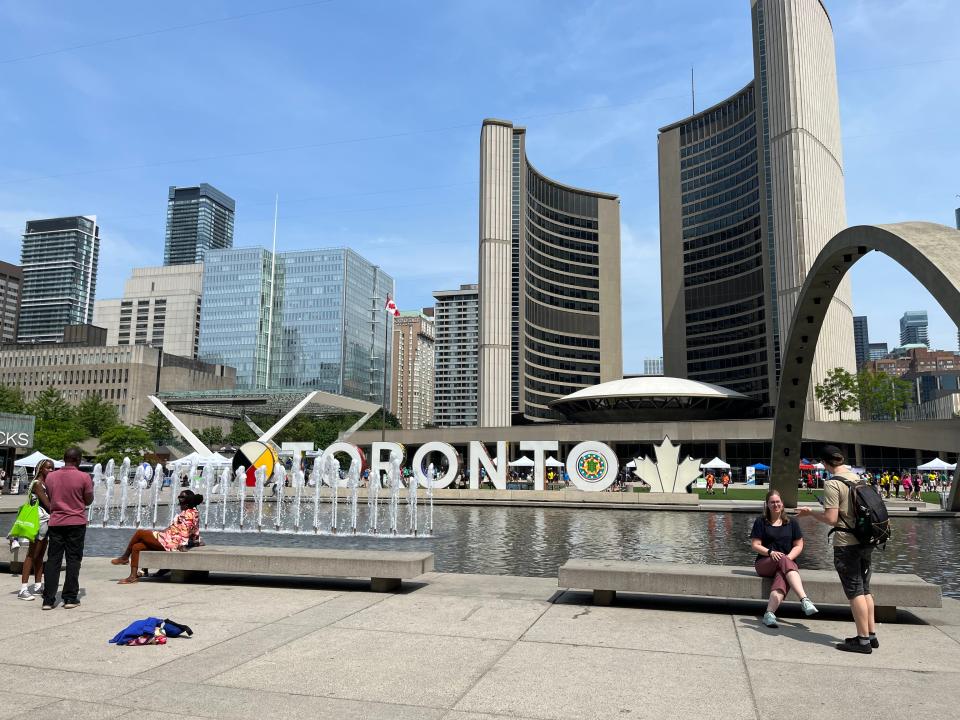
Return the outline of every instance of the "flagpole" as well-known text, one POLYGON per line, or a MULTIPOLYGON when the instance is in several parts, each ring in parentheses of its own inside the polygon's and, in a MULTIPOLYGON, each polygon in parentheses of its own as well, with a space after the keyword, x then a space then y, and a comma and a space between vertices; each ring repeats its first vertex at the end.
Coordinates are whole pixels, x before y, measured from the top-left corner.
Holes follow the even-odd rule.
POLYGON ((382 402, 381 413, 381 441, 385 442, 386 405, 387 381, 387 354, 389 335, 389 314, 384 310, 385 338, 384 357, 382 402))

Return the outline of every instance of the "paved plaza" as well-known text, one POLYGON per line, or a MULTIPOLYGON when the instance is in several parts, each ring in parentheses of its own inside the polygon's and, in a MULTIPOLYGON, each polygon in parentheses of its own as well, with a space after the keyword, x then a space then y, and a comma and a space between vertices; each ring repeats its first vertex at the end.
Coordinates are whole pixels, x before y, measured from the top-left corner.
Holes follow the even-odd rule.
POLYGON ((854 627, 839 610, 811 619, 787 612, 777 632, 762 627, 757 616, 762 605, 660 601, 621 597, 615 607, 592 607, 587 593, 562 591, 551 579, 431 573, 405 585, 400 595, 370 593, 366 582, 214 576, 208 583, 183 585, 153 579, 126 588, 114 584, 126 571, 101 558, 88 558, 82 567, 82 607, 41 612, 40 603, 16 601, 17 580, 7 574, 0 624, 0 655, 5 683, 0 718, 251 718, 445 718, 449 720, 607 718, 905 718, 954 716, 960 701, 960 600, 944 599, 944 609, 900 613, 905 622, 880 626, 881 648, 870 656, 846 655, 832 646, 854 627), (116 647, 106 641, 133 620, 153 615, 186 623, 196 631, 192 639, 171 639, 166 646, 116 647))

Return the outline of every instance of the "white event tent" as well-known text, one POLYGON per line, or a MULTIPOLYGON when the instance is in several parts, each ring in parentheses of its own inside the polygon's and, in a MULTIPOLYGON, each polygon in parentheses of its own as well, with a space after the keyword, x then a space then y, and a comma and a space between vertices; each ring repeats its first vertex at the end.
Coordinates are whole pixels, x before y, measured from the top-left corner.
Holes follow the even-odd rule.
POLYGON ((565 465, 556 458, 550 455, 545 461, 545 466, 550 467, 562 467, 565 465))
POLYGON ((956 470, 956 464, 951 464, 944 461, 938 457, 917 467, 918 470, 930 470, 937 471, 956 470))
POLYGON ((703 469, 729 469, 732 467, 730 465, 722 460, 718 457, 716 457, 707 463, 703 463, 700 467, 703 469))
MULTIPOLYGON (((44 460, 50 460, 52 459, 37 450, 35 452, 14 462, 14 467, 21 467, 34 468, 44 460)), ((54 461, 54 466, 58 468, 64 465, 63 461, 54 461)))
POLYGON ((508 465, 512 467, 533 467, 535 463, 533 460, 525 456, 524 456, 512 462, 509 462, 508 465))

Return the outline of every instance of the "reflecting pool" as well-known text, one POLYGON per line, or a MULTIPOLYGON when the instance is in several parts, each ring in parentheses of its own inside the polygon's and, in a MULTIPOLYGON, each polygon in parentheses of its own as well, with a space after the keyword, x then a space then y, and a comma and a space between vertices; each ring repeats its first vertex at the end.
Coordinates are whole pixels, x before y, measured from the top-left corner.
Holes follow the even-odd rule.
MULTIPOLYGON (((434 511, 434 537, 400 539, 340 536, 208 533, 203 537, 208 544, 425 550, 435 552, 437 571, 549 577, 570 557, 739 565, 750 565, 754 561, 747 538, 755 516, 748 513, 616 510, 582 508, 505 507, 437 505, 434 511)), ((942 586, 945 594, 960 598, 960 519, 893 518, 894 537, 885 550, 874 553, 876 572, 911 572, 942 586)), ((832 569, 832 549, 827 542, 827 527, 810 519, 799 519, 805 538, 805 550, 799 561, 801 568, 832 569)), ((86 539, 86 555, 106 556, 120 554, 132 531, 91 528, 86 539)))

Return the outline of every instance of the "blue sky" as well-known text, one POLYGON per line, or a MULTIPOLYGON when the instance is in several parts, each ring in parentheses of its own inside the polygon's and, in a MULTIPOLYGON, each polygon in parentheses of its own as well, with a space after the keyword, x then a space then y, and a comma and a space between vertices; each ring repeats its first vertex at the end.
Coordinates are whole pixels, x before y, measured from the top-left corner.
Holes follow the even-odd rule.
MULTIPOLYGON (((28 218, 75 214, 98 214, 103 236, 97 297, 118 297, 131 267, 162 264, 166 187, 208 181, 237 199, 235 245, 270 245, 274 193, 280 194, 279 245, 283 250, 346 245, 385 267, 397 280, 397 299, 402 310, 432 304, 431 291, 476 281, 478 144, 481 119, 498 116, 528 127, 527 154, 540 171, 563 182, 621 195, 625 372, 641 371, 644 356, 661 354, 656 155, 656 129, 690 113, 689 68, 696 65, 698 108, 714 103, 742 87, 752 75, 749 0, 540 1, 340 0, 329 2, 66 2, 32 3, 4 0, 0 4, 0 258, 18 263, 23 225, 28 218)), ((836 32, 849 224, 921 219, 950 224, 960 199, 960 95, 958 91, 960 4, 952 0, 827 0, 836 32)), ((933 345, 956 349, 956 328, 923 287, 886 257, 870 255, 853 270, 855 313, 869 315, 871 338, 897 344, 899 316, 907 309, 929 309, 933 345)))

